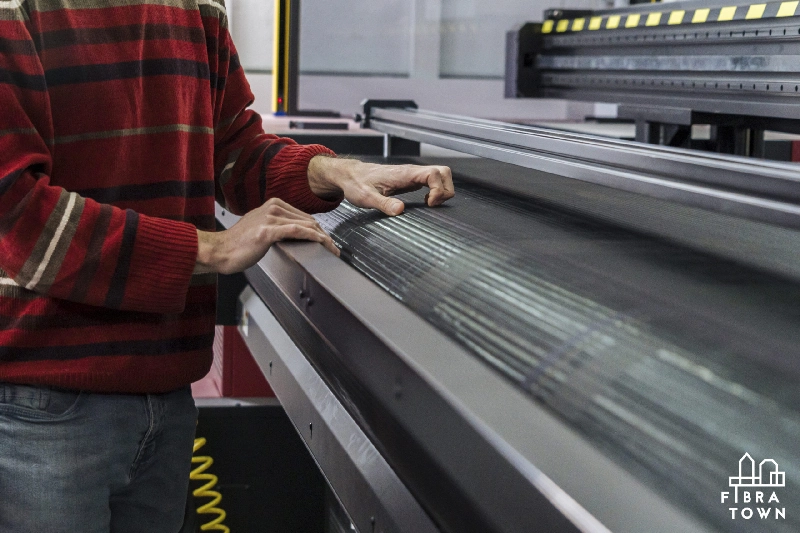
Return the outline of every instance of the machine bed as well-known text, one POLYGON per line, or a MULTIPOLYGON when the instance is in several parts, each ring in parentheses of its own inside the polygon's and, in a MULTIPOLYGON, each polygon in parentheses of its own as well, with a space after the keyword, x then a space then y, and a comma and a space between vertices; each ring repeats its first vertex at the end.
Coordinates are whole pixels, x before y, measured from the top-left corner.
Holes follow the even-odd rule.
MULTIPOLYGON (((788 487, 775 487, 785 519, 732 520, 729 508, 746 504, 720 501, 722 491, 738 499, 741 490, 728 484, 745 452, 757 461, 772 459, 788 481, 800 477, 800 326, 800 212, 797 168, 789 165, 661 147, 417 111, 375 109, 370 126, 406 141, 431 141, 483 157, 378 159, 386 163, 448 164, 454 171, 457 195, 441 208, 423 206, 424 191, 405 194, 406 213, 392 218, 346 204, 317 218, 343 250, 341 259, 311 243, 279 243, 246 275, 251 287, 240 297, 242 335, 357 531, 368 532, 736 531, 796 531, 800 497, 788 487)), ((220 207, 217 220, 227 228, 237 219, 220 207)))
MULTIPOLYGON (((599 221, 535 198, 520 198, 472 183, 468 175, 487 171, 487 163, 469 159, 412 161, 450 165, 457 169, 457 197, 439 209, 424 208, 421 192, 405 195, 407 214, 394 220, 347 204, 318 218, 343 250, 347 262, 526 394, 530 401, 543 406, 626 469, 680 507, 723 529, 729 528, 730 511, 718 501, 725 480, 745 448, 755 457, 772 457, 795 478, 800 458, 800 388, 796 387, 800 365, 800 284, 649 235, 599 221)), ((487 402, 492 402, 492 390, 483 390, 487 402)), ((493 171, 503 173, 503 165, 495 163, 493 171)), ((798 525, 787 520, 787 532, 798 525)))

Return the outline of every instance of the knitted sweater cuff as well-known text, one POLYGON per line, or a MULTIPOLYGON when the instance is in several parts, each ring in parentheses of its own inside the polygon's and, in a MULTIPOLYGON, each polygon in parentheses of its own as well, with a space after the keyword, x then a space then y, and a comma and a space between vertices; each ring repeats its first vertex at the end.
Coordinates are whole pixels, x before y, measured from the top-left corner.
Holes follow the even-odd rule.
POLYGON ((335 153, 326 147, 319 145, 302 145, 292 144, 284 147, 274 157, 270 163, 267 173, 270 177, 266 193, 267 198, 278 197, 297 208, 308 213, 317 213, 330 211, 336 208, 342 200, 330 201, 324 200, 315 195, 310 188, 307 173, 310 160, 317 155, 336 157, 335 153))
POLYGON ((181 313, 185 306, 186 298, 197 257, 198 241, 196 228, 188 223, 141 215, 139 221, 124 298, 123 308, 157 313, 181 313))

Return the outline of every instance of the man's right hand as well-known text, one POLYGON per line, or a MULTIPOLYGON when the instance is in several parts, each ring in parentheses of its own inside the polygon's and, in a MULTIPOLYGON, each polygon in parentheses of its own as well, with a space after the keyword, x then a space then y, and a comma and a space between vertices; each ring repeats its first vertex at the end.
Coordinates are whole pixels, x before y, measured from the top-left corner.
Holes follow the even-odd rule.
POLYGON ((219 232, 207 232, 198 230, 198 253, 194 274, 214 272, 225 274, 230 274, 243 271, 258 262, 275 242, 291 239, 319 242, 336 255, 340 253, 330 237, 321 227, 313 217, 293 207, 280 199, 273 198, 258 208, 246 214, 230 229, 219 232))

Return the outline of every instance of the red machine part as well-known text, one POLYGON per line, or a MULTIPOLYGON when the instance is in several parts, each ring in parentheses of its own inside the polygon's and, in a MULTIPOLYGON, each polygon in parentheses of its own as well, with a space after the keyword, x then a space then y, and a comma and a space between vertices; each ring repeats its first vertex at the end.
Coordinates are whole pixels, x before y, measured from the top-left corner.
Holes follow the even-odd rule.
POLYGON ((212 366, 207 376, 192 385, 194 397, 274 397, 275 395, 242 338, 236 326, 216 326, 216 333, 213 347, 214 359, 212 366))

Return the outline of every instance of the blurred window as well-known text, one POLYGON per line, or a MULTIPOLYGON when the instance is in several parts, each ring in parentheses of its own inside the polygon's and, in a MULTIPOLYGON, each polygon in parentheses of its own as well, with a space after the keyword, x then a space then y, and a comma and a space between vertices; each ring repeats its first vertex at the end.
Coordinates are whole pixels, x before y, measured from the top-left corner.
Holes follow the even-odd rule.
MULTIPOLYGON (((438 75, 445 78, 500 78, 504 75, 505 33, 522 22, 541 20, 544 9, 568 6, 573 9, 602 8, 605 0, 496 0, 491 2, 471 0, 301 0, 300 73, 331 75, 414 76, 412 50, 419 57, 434 58, 433 71, 424 75, 436 75, 436 56, 439 64, 438 75)), ((272 63, 274 1, 270 0, 227 0, 230 13, 231 31, 245 70, 252 72, 271 71, 272 63)))
POLYGON ((409 76, 412 27, 412 0, 301 0, 300 72, 312 74, 345 75, 349 74, 364 75, 409 76))
POLYGON ((273 0, 227 0, 231 34, 239 54, 240 61, 244 69, 251 72, 271 72, 273 57, 274 5, 273 0))
POLYGON ((602 0, 497 0, 489 2, 478 0, 441 0, 441 14, 440 77, 502 78, 504 74, 505 40, 506 32, 525 22, 542 20, 543 12, 550 8, 565 8, 567 3, 569 9, 600 9, 604 4, 602 0))

